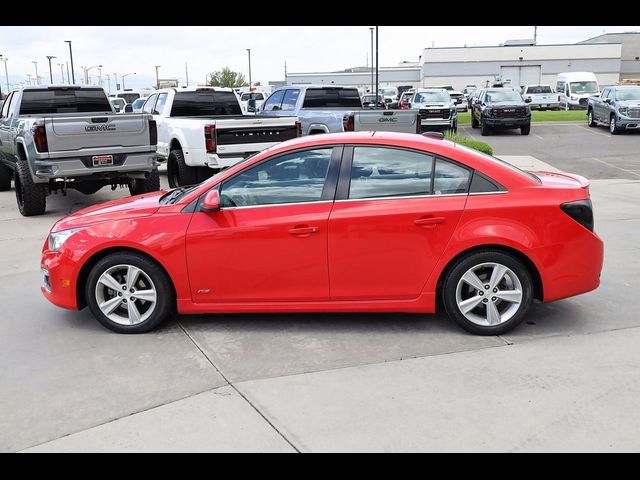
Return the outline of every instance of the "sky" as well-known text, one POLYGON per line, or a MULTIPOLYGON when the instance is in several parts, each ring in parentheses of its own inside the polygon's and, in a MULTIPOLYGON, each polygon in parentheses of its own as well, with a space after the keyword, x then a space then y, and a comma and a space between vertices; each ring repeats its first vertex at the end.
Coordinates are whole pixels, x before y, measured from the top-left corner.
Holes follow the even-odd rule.
MULTIPOLYGON (((61 73, 58 63, 62 63, 66 82, 66 63, 69 59, 68 40, 72 41, 76 81, 82 81, 82 67, 102 66, 103 85, 107 87, 107 73, 110 77, 111 89, 115 89, 114 73, 120 81, 123 74, 137 74, 125 76, 126 88, 152 87, 155 83, 155 66, 159 65, 159 78, 177 78, 184 85, 186 61, 190 84, 204 83, 206 74, 227 66, 248 76, 248 49, 251 49, 252 80, 266 84, 271 80, 284 80, 285 61, 289 72, 335 71, 356 66, 365 66, 371 49, 369 26, 247 26, 199 27, 161 26, 122 27, 98 26, 46 27, 12 26, 0 28, 0 54, 8 60, 9 83, 13 85, 28 81, 28 73, 35 79, 35 60, 42 83, 49 83, 49 70, 47 56, 57 56, 52 61, 53 83, 60 83, 61 73)), ((497 45, 507 40, 533 37, 534 26, 379 26, 379 66, 392 66, 404 61, 417 61, 425 47, 497 45)), ((538 26, 538 44, 574 43, 607 32, 640 31, 640 26, 538 26)), ((4 66, 0 64, 0 84, 6 89, 4 66)), ((94 83, 98 80, 98 67, 89 71, 94 83)))

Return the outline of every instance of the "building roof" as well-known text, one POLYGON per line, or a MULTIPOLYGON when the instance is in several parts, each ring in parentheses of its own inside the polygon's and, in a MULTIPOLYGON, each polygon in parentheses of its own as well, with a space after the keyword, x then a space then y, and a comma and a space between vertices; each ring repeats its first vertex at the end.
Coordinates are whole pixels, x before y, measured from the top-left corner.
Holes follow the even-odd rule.
POLYGON ((535 39, 514 39, 512 40, 506 40, 502 46, 533 46, 536 44, 535 39))
POLYGON ((626 35, 635 35, 640 36, 640 31, 635 31, 633 32, 610 32, 606 33, 578 42, 578 44, 590 43, 594 41, 594 40, 603 39, 607 37, 613 36, 626 35))

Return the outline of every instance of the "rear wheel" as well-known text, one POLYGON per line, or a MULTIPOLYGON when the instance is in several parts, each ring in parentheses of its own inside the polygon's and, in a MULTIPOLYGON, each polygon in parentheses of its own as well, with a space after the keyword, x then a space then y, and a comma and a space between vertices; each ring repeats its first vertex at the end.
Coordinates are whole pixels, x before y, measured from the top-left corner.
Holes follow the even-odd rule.
POLYGON ((529 135, 531 127, 531 124, 529 123, 520 128, 521 132, 521 135, 529 135))
POLYGON ((484 117, 481 117, 480 119, 480 123, 481 135, 484 136, 485 136, 489 135, 491 131, 489 126, 487 125, 485 120, 484 117))
POLYGON ((462 257, 452 265, 445 278, 442 291, 444 304, 448 316, 469 332, 480 335, 498 335, 506 333, 521 323, 533 300, 533 291, 530 273, 520 260, 504 252, 492 250, 484 250, 462 257))
POLYGON ((620 129, 617 125, 617 122, 615 114, 612 114, 610 118, 610 122, 609 126, 610 132, 613 135, 619 134, 621 130, 620 129))
POLYGON ((183 152, 181 149, 174 149, 169 153, 167 169, 170 188, 192 185, 197 183, 197 170, 186 165, 183 152))
POLYGON ((15 182, 16 197, 19 211, 24 216, 32 216, 44 214, 46 209, 46 188, 45 184, 37 184, 33 182, 28 164, 25 160, 19 160, 17 164, 15 182))
POLYGON ((592 128, 597 126, 597 123, 596 123, 594 118, 593 109, 590 108, 588 111, 588 126, 592 128))
POLYGON ((12 170, 8 167, 6 165, 0 164, 0 191, 7 191, 11 189, 11 182, 13 174, 12 170))
POLYGON ((156 191, 160 190, 160 181, 158 169, 154 169, 149 175, 149 177, 145 179, 132 179, 129 184, 129 191, 132 196, 156 191))

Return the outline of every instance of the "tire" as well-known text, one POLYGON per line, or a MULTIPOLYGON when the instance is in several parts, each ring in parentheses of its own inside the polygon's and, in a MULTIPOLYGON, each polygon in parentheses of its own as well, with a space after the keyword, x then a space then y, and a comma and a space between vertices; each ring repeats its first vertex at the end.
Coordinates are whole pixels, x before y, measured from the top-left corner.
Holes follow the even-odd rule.
POLYGON ((471 115, 471 127, 474 128, 479 128, 479 124, 478 120, 475 117, 472 110, 471 115))
POLYGON ((483 117, 481 117, 480 122, 481 135, 483 136, 487 136, 490 135, 491 130, 489 126, 486 123, 483 117))
POLYGON ((529 135, 531 127, 531 125, 530 123, 523 126, 520 128, 521 134, 522 135, 529 135))
POLYGON ((588 112, 587 116, 588 118, 588 126, 592 128, 597 127, 597 124, 594 117, 593 110, 594 109, 589 109, 588 112))
POLYGON ((9 191, 11 188, 11 182, 13 175, 13 173, 11 169, 5 165, 0 164, 0 191, 9 191))
POLYGON ((453 126, 448 129, 451 132, 455 134, 457 131, 458 126, 457 124, 457 120, 456 120, 453 125, 453 126))
POLYGON ((160 190, 160 179, 158 170, 154 169, 150 174, 148 178, 144 179, 132 179, 129 184, 129 190, 131 195, 133 196, 146 193, 154 192, 160 190))
POLYGON ((17 163, 15 182, 16 197, 19 211, 24 216, 34 216, 44 214, 46 209, 46 184, 37 184, 33 182, 28 164, 25 160, 19 160, 17 163))
POLYGON ((619 134, 621 130, 617 125, 615 114, 610 115, 610 121, 609 128, 611 135, 615 135, 619 134))
MULTIPOLYGON (((487 249, 463 256, 450 266, 444 279, 442 294, 443 303, 448 316, 468 332, 478 335, 500 335, 508 332, 521 323, 530 307, 533 299, 533 288, 530 273, 524 264, 514 256, 501 251, 487 249), (491 275, 495 269, 494 265, 507 269, 496 285, 496 291, 492 287, 486 288, 491 283, 491 275), (480 282, 482 290, 473 288, 470 284, 463 280, 463 276, 468 276, 471 271, 480 282), (507 291, 520 291, 519 301, 508 301, 498 297, 507 291), (459 305, 467 300, 467 306, 474 306, 464 314, 459 305), (490 310, 486 307, 494 305, 490 310), (492 311, 496 316, 491 316, 492 311)), ((513 299, 518 299, 517 294, 513 299)))
POLYGON ((86 195, 91 195, 96 193, 104 187, 104 183, 100 182, 80 182, 73 188, 79 192, 86 195))
POLYGON ((85 291, 88 306, 96 319, 105 327, 115 332, 129 334, 143 333, 153 330, 170 316, 175 306, 175 297, 172 285, 166 273, 153 261, 142 254, 131 252, 118 252, 109 255, 97 262, 88 275, 85 291), (132 267, 138 270, 134 285, 128 283, 128 273, 132 267), (100 280, 103 274, 109 274, 114 281, 109 284, 117 288, 110 288, 100 280), (146 291, 147 300, 136 298, 134 294, 146 291), (112 311, 108 312, 104 304, 111 300, 116 302, 111 304, 112 311), (103 305, 104 311, 98 305, 103 305), (132 304, 136 309, 131 309, 132 304))
POLYGON ((170 152, 168 159, 168 178, 170 187, 174 188, 196 184, 197 182, 197 169, 187 166, 185 162, 183 153, 181 149, 175 149, 170 152))

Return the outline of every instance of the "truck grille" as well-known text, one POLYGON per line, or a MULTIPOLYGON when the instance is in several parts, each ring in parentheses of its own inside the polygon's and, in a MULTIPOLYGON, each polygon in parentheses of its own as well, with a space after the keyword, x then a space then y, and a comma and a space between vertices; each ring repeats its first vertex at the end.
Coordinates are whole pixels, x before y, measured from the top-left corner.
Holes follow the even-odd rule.
POLYGON ((510 108, 495 109, 495 117, 508 117, 521 116, 525 115, 525 108, 521 107, 514 107, 510 108))
POLYGON ((635 107, 633 108, 629 108, 628 111, 628 116, 632 118, 640 118, 640 107, 635 107))
POLYGON ((293 126, 279 127, 249 128, 239 128, 221 129, 216 131, 217 135, 217 144, 220 145, 246 144, 274 142, 280 142, 294 138, 297 136, 296 128, 294 124, 293 126))
POLYGON ((421 119, 430 119, 437 118, 448 119, 450 115, 449 109, 420 109, 420 115, 421 119))

